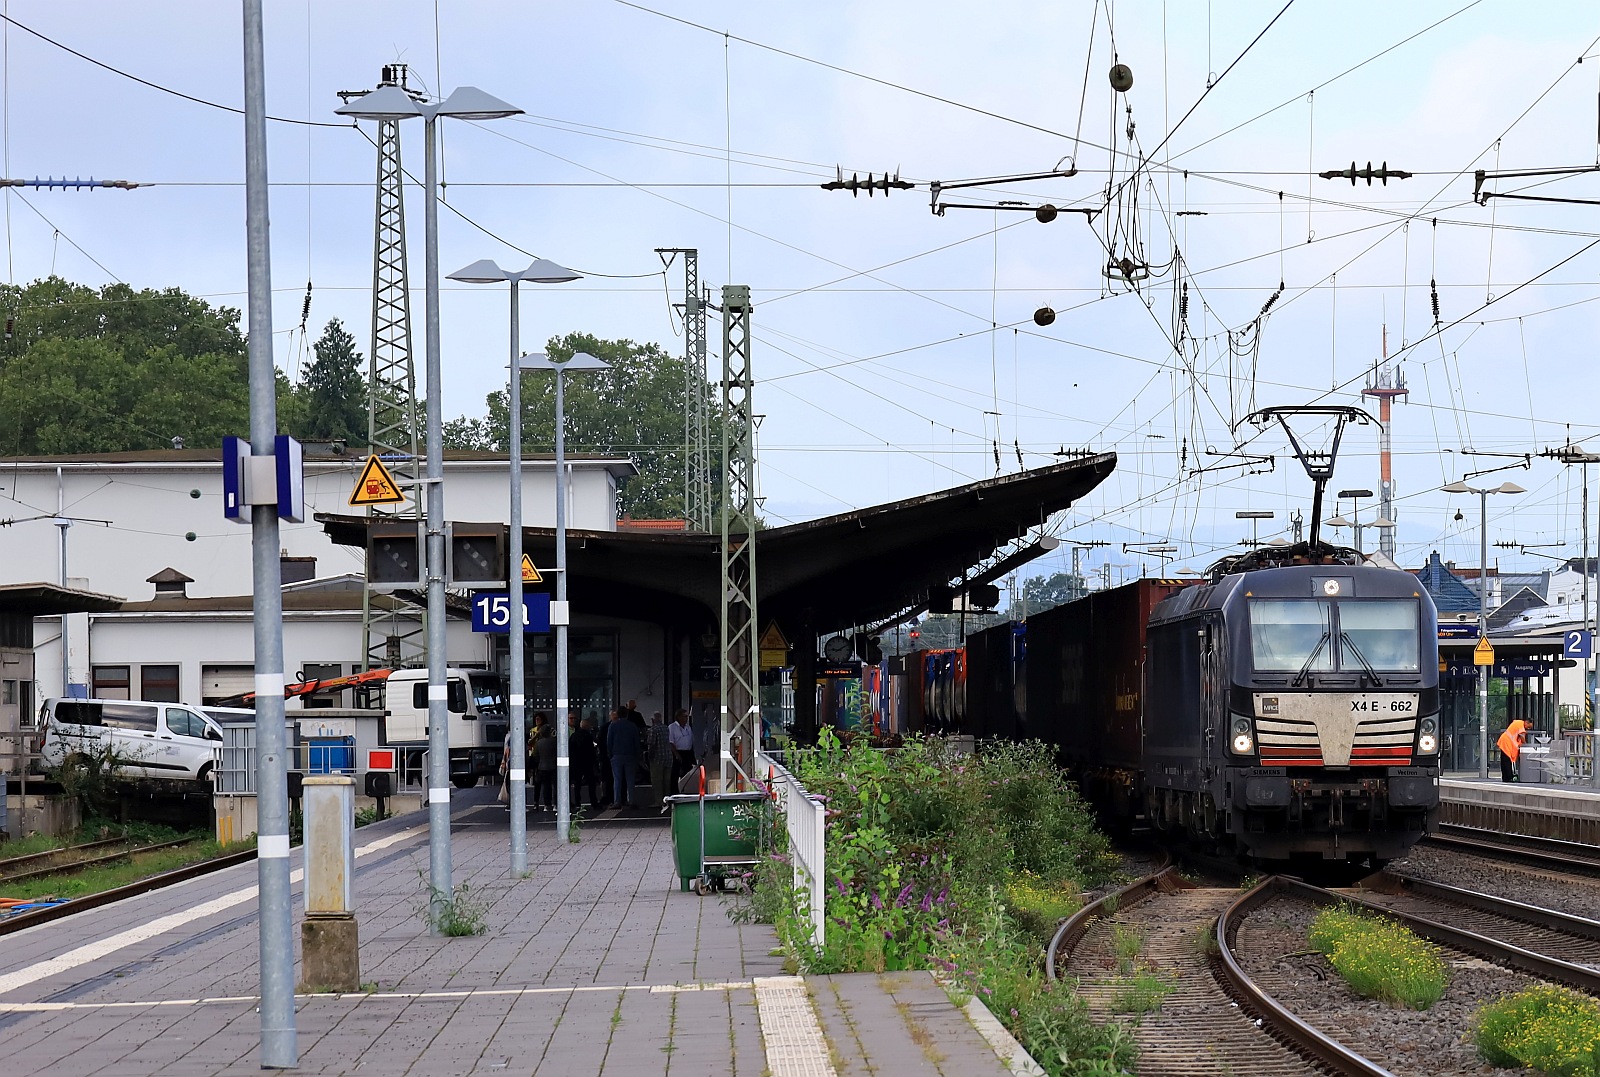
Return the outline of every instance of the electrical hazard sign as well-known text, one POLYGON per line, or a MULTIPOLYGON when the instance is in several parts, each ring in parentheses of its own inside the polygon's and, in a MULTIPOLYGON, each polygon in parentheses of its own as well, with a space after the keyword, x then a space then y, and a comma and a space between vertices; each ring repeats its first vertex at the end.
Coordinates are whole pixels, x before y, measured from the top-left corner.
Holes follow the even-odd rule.
POLYGON ((393 476, 377 455, 370 455, 348 500, 349 506, 358 507, 399 503, 406 500, 393 476))

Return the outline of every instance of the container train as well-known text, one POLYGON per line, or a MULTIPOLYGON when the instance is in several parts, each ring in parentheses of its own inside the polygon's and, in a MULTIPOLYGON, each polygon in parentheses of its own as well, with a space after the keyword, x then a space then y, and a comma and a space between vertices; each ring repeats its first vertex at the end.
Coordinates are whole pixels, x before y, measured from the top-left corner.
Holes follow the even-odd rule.
POLYGON ((1400 855, 1433 826, 1438 812, 1439 710, 1436 611, 1428 594, 1410 573, 1368 566, 1354 550, 1305 545, 1252 552, 1217 564, 1205 581, 1141 580, 971 635, 962 651, 906 656, 912 729, 1048 741, 1087 797, 1113 825, 1128 826, 1138 819, 1172 836, 1272 861, 1301 857, 1381 863, 1400 855))

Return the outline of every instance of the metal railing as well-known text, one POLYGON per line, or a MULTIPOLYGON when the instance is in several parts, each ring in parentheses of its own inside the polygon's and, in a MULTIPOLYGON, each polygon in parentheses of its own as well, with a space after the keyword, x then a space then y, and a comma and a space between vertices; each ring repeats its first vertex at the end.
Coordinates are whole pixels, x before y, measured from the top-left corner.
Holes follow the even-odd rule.
POLYGON ((1568 779, 1574 781, 1592 781, 1595 774, 1595 735, 1593 731, 1579 730, 1566 730, 1562 733, 1565 742, 1568 779))
POLYGON ((823 944, 825 931, 825 914, 824 910, 826 809, 821 801, 806 791, 797 779, 777 760, 758 750, 755 759, 759 772, 768 775, 776 794, 776 799, 784 815, 795 888, 804 895, 812 933, 811 944, 819 949, 823 944))

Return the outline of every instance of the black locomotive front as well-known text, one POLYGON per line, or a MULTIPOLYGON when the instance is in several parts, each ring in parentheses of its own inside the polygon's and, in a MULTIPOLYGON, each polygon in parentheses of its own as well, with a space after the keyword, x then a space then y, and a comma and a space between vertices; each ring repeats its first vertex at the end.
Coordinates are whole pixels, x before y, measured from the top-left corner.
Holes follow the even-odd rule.
POLYGON ((1268 568, 1222 576, 1209 585, 1184 588, 1157 605, 1148 623, 1143 732, 1143 785, 1147 818, 1160 828, 1233 842, 1243 851, 1268 860, 1306 854, 1328 859, 1390 859, 1402 855, 1432 824, 1438 808, 1439 709, 1436 612, 1429 596, 1409 573, 1357 565, 1328 564, 1268 568))

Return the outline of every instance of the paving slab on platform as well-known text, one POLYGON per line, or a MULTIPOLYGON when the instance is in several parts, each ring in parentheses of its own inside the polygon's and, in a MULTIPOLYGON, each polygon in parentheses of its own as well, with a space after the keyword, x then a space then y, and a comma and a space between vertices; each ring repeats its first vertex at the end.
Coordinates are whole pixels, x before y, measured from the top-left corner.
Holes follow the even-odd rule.
MULTIPOLYGON (((961 1010, 924 974, 811 978, 788 1021, 831 1049, 779 1060, 764 1034, 763 984, 787 983, 771 928, 729 920, 730 897, 698 897, 679 890, 667 828, 619 823, 584 830, 579 845, 556 841, 552 825, 529 824, 529 878, 509 876, 506 814, 486 788, 459 796, 452 804, 454 879, 483 910, 486 933, 462 938, 431 938, 422 919, 428 860, 424 819, 391 820, 357 831, 356 901, 360 923, 363 994, 301 996, 297 1001, 298 1072, 312 1074, 444 1075, 482 1072, 556 1075, 639 1074, 954 1074, 1007 1072, 961 1010)), ((9 936, 0 952, 0 1033, 10 1074, 226 1075, 259 1074, 259 1036, 255 865, 245 865, 9 936)))

